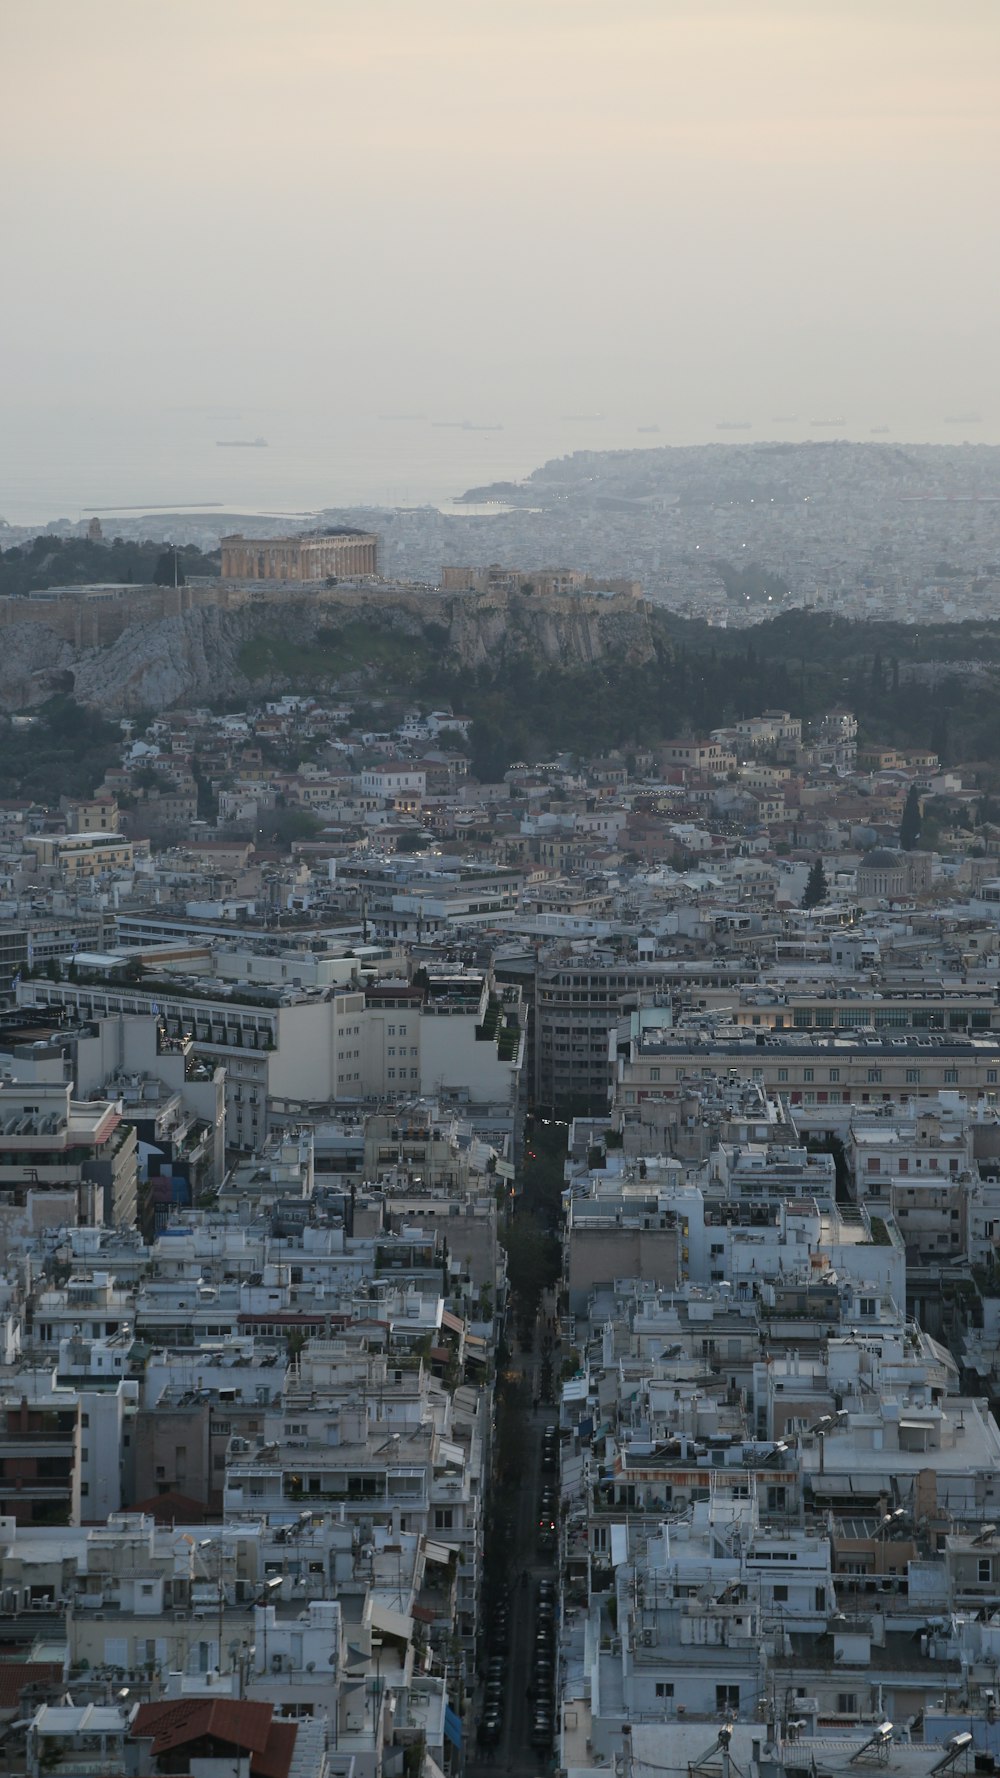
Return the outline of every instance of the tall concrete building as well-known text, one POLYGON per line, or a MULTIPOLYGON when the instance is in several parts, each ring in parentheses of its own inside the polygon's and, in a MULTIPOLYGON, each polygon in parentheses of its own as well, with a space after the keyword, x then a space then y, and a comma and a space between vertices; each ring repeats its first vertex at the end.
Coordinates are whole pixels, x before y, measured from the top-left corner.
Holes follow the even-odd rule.
POLYGON ((241 533, 222 538, 221 579, 275 581, 321 582, 331 578, 349 578, 374 575, 377 571, 377 537, 373 534, 342 527, 283 539, 247 539, 241 533))

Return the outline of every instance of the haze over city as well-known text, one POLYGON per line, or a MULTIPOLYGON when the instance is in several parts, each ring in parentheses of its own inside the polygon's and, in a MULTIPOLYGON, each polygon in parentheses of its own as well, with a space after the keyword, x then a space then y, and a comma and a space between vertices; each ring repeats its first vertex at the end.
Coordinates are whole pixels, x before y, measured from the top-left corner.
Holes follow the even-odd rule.
POLYGON ((1000 440, 1000 395, 993 335, 999 247, 990 223, 997 178, 998 20, 992 0, 841 3, 686 4, 676 0, 509 0, 495 7, 447 0, 299 0, 278 4, 175 0, 167 7, 8 0, 1 23, 4 180, 0 224, 7 251, 0 514, 24 522, 106 504, 216 501, 308 507, 338 501, 446 499, 471 481, 525 473, 543 458, 576 449, 725 440, 720 422, 738 425, 746 439, 812 437, 820 420, 844 437, 986 442, 1000 440), (266 453, 219 451, 227 438, 267 438, 266 453))
POLYGON ((2 340, 0 458, 0 1778, 1000 1778, 1000 465, 997 0, 422 0, 0 0, 2 340))

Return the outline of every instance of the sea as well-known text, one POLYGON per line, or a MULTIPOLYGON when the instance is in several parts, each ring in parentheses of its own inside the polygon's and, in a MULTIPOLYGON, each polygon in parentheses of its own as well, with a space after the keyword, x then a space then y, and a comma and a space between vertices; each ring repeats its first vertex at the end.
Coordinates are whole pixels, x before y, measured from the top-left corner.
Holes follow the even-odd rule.
POLYGON ((450 514, 474 516, 483 506, 454 502, 470 488, 522 479, 541 464, 583 451, 635 450, 685 444, 743 445, 759 441, 841 437, 883 444, 916 438, 935 443, 995 442, 978 414, 899 429, 878 418, 805 421, 788 414, 758 420, 589 411, 560 414, 373 413, 362 415, 303 414, 277 409, 234 410, 184 407, 128 412, 38 405, 20 413, 7 411, 0 437, 0 521, 18 527, 119 514, 192 511, 303 516, 329 508, 434 506, 450 514), (261 438, 263 445, 226 442, 261 438))

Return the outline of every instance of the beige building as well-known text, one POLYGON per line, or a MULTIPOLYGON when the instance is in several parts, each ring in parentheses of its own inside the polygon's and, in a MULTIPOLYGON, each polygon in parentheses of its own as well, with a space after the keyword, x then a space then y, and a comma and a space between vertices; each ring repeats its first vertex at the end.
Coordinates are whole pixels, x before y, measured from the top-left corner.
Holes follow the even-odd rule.
POLYGON ((704 1038, 681 1029, 661 1034, 658 1041, 632 1042, 629 1054, 620 1052, 612 1072, 615 1105, 623 1108, 625 1121, 631 1121, 646 1098, 666 1097, 705 1072, 727 1072, 756 1081, 769 1097, 778 1096, 789 1103, 800 1127, 835 1128, 848 1122, 851 1114, 845 1108, 916 1100, 951 1088, 975 1101, 981 1094, 988 1104, 1000 1086, 1000 1045, 994 1033, 975 1037, 944 1034, 905 1038, 800 1034, 748 1044, 745 1038, 704 1038))
POLYGON ((664 742, 659 752, 665 767, 676 767, 713 774, 722 774, 735 769, 737 763, 735 754, 730 748, 715 740, 675 741, 664 742))
POLYGON ((30 835, 25 838, 25 850, 34 852, 38 869, 53 868, 72 878, 95 877, 106 871, 127 871, 132 869, 137 854, 148 855, 149 849, 148 841, 133 842, 125 839, 118 833, 102 832, 85 832, 61 835, 30 835))
POLYGON ((885 848, 877 848, 865 854, 857 870, 857 891, 861 899, 895 899, 905 896, 927 893, 931 889, 933 854, 921 851, 902 851, 885 848))
POLYGON ((75 834, 96 833, 109 834, 119 831, 119 811, 115 797, 97 794, 91 798, 79 800, 61 796, 59 806, 66 819, 67 831, 75 834))
POLYGON ((442 591, 506 595, 519 592, 536 594, 546 597, 593 593, 605 596, 640 597, 642 584, 628 577, 593 577, 579 570, 550 567, 527 569, 494 564, 483 567, 460 565, 444 565, 441 572, 442 591))
POLYGON ((342 528, 281 539, 248 539, 237 533, 222 539, 221 579, 276 581, 321 582, 331 578, 349 578, 371 576, 377 573, 377 539, 376 535, 347 528, 342 528))

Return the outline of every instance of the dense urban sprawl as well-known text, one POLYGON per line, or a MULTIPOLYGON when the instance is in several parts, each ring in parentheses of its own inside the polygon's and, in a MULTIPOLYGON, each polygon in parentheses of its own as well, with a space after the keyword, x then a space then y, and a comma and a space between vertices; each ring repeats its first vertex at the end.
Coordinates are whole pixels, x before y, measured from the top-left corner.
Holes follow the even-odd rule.
MULTIPOLYGON (((476 777, 469 758, 476 709, 361 697, 358 688, 124 717, 99 781, 60 797, 7 796, 0 815, 0 1770, 248 1773, 264 1778, 455 1778, 466 1772, 829 1774, 888 1763, 908 1778, 994 1768, 1000 1688, 1000 919, 1000 827, 981 766, 873 738, 847 704, 804 718, 776 708, 626 750, 563 753, 476 777)), ((10 734, 26 773, 49 708, 15 714, 10 734)), ((453 590, 488 591, 489 569, 451 569, 453 590)), ((257 574, 257 546, 240 540, 239 575, 257 574)), ((602 589, 568 573, 554 594, 602 589)))

